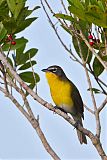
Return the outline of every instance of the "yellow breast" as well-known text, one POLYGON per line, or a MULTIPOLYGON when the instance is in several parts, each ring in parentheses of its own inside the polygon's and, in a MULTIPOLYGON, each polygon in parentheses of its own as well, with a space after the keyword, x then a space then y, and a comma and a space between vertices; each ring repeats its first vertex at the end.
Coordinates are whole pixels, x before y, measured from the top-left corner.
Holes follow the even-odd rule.
POLYGON ((56 105, 61 107, 61 106, 65 108, 65 106, 69 108, 66 110, 70 110, 71 109, 73 105, 73 101, 71 95, 72 90, 72 86, 69 81, 65 80, 60 80, 58 76, 50 72, 46 72, 46 77, 48 81, 50 87, 51 95, 53 100, 56 105))

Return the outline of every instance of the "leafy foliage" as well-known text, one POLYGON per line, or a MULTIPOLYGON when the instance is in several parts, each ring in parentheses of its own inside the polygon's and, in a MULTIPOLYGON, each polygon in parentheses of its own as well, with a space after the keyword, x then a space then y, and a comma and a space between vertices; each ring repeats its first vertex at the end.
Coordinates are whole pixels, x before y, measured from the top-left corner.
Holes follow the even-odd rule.
POLYGON ((91 88, 87 89, 88 91, 92 90, 93 92, 97 94, 101 93, 102 92, 98 89, 94 88, 91 88))
MULTIPOLYGON (((39 82, 40 79, 37 73, 33 73, 32 70, 32 66, 36 65, 37 62, 34 60, 34 56, 35 56, 38 50, 39 49, 33 48, 32 48, 27 51, 25 51, 26 49, 26 45, 28 42, 29 41, 25 38, 24 37, 16 38, 16 33, 19 33, 25 29, 29 26, 30 26, 32 22, 33 22, 38 18, 36 17, 31 17, 31 14, 40 7, 38 6, 34 7, 32 10, 27 7, 26 4, 26 0, 1 0, 0 3, 0 43, 2 47, 2 49, 6 55, 8 60, 12 67, 14 67, 17 71, 19 75, 23 80, 23 81, 27 82, 29 86, 33 89, 35 86, 37 82, 39 82), (34 75, 35 75, 36 81, 35 83, 34 79, 34 75), (14 54, 13 52, 14 50, 14 54)), ((13 76, 11 75, 9 70, 7 68, 7 72, 9 76, 13 79, 13 76)))
POLYGON ((95 76, 99 76, 104 70, 104 68, 97 58, 95 58, 93 64, 93 68, 95 76))
POLYGON ((95 0, 94 1, 92 0, 88 1, 88 2, 87 4, 87 0, 81 2, 80 0, 68 0, 70 5, 68 8, 70 12, 74 14, 79 18, 85 21, 88 21, 89 23, 93 23, 97 25, 102 27, 107 28, 107 24, 106 17, 107 19, 106 10, 106 3, 104 1, 100 0, 99 1, 95 0))
POLYGON ((62 28, 72 36, 72 41, 77 54, 82 59, 89 65, 90 65, 93 70, 94 73, 97 77, 101 75, 101 74, 104 70, 104 68, 97 58, 95 58, 90 50, 83 40, 79 36, 79 30, 81 30, 84 36, 89 43, 93 48, 97 50, 98 54, 102 60, 103 61, 107 63, 107 54, 106 56, 104 52, 105 46, 105 42, 107 38, 107 15, 106 13, 107 9, 106 5, 106 1, 102 0, 67 0, 68 2, 68 9, 70 13, 71 14, 56 13, 54 16, 61 19, 65 22, 69 24, 69 26, 73 26, 68 28, 66 25, 61 24, 62 28), (93 29, 96 25, 97 31, 94 29, 93 29), (92 38, 88 38, 90 34, 92 38), (93 25, 94 23, 94 27, 92 27, 93 25), (94 30, 93 32, 92 34, 92 30, 94 30), (72 31, 72 27, 73 27, 73 29, 72 31), (99 38, 98 36, 99 34, 99 38))

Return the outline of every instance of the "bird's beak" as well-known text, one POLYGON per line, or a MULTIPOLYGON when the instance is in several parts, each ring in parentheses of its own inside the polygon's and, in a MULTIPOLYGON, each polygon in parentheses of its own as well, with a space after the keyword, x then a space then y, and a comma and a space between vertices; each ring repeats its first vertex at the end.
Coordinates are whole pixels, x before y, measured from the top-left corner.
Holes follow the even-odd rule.
POLYGON ((48 69, 43 69, 40 71, 47 72, 48 72, 48 69))

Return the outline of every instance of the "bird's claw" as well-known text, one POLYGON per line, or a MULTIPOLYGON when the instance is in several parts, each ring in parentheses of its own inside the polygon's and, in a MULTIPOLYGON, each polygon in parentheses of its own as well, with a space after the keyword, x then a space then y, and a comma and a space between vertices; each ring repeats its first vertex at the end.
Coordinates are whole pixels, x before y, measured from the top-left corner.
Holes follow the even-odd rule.
POLYGON ((81 124, 79 120, 77 121, 76 121, 74 125, 74 129, 78 128, 78 124, 79 126, 81 124))

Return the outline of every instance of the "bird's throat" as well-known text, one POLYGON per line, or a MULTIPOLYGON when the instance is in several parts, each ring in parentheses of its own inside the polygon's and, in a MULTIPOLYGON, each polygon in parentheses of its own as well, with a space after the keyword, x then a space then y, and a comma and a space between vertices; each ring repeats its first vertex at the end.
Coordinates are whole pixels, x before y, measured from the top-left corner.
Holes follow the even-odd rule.
POLYGON ((69 82, 69 81, 62 80, 56 75, 52 73, 48 72, 47 71, 46 76, 47 80, 50 87, 50 90, 52 98, 54 102, 57 106, 65 106, 65 105, 69 107, 70 105, 70 107, 73 106, 73 102, 71 96, 72 88, 70 83, 69 82))

